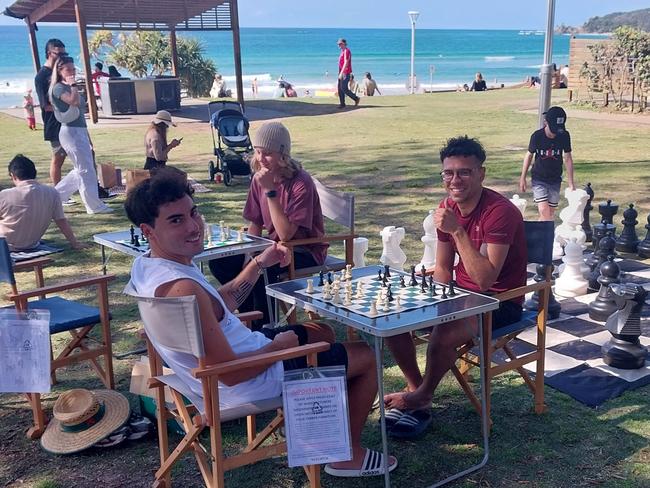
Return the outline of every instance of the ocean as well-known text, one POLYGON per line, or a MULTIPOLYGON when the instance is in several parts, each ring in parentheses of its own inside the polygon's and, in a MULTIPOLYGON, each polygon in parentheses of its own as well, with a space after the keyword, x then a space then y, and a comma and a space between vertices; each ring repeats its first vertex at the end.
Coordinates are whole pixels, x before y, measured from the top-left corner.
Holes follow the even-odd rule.
MULTIPOLYGON (((371 72, 382 93, 405 93, 410 67, 410 29, 359 29, 241 28, 241 37, 244 84, 247 96, 251 96, 250 87, 252 79, 257 78, 261 98, 274 96, 279 76, 296 86, 299 95, 335 88, 339 50, 335 41, 340 37, 345 37, 352 52, 353 70, 360 82, 365 71, 371 72)), ((415 70, 420 89, 452 89, 464 83, 471 84, 476 72, 481 72, 489 85, 519 83, 528 76, 537 74, 543 60, 544 36, 542 31, 495 30, 444 30, 416 29, 415 70)), ((19 105, 26 90, 33 86, 34 74, 26 26, 1 26, 4 48, 0 52, 0 108, 19 105)), ((206 56, 213 59, 226 80, 229 88, 234 88, 234 69, 231 32, 187 32, 178 35, 198 37, 204 43, 206 56)), ((65 43, 68 51, 81 65, 78 34, 75 26, 40 25, 37 35, 41 54, 48 38, 57 37, 65 43)), ((553 59, 559 66, 569 62, 569 36, 555 34, 553 59)))

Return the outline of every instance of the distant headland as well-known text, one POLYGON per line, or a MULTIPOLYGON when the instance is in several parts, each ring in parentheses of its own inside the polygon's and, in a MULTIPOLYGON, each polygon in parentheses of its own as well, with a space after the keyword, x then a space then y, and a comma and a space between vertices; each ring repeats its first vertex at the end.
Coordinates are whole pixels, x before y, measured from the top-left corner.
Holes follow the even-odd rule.
POLYGON ((626 12, 616 12, 602 16, 592 17, 580 27, 569 26, 562 24, 556 27, 555 32, 559 34, 576 34, 599 33, 607 33, 612 32, 617 28, 621 26, 629 26, 642 31, 650 31, 650 8, 626 12))

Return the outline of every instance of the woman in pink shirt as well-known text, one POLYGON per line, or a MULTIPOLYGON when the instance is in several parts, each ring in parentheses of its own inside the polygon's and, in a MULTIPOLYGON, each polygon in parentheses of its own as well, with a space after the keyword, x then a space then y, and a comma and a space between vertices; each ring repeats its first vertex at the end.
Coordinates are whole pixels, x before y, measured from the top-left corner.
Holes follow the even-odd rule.
POLYGON ((339 58, 338 83, 338 94, 340 102, 338 108, 341 109, 346 107, 345 100, 346 95, 355 101, 355 107, 360 103, 360 98, 350 90, 349 86, 350 78, 352 73, 351 54, 350 50, 345 39, 341 38, 336 42, 341 50, 339 58))
MULTIPOLYGON (((243 217, 250 222, 248 234, 260 236, 265 229, 267 233, 267 237, 277 242, 320 237, 324 235, 324 224, 318 193, 311 177, 302 167, 300 163, 291 157, 291 141, 289 132, 284 125, 278 122, 269 122, 260 127, 252 139, 255 152, 252 164, 254 174, 243 213, 243 217)), ((296 269, 322 265, 327 255, 327 244, 315 244, 294 248, 294 264, 296 269)), ((244 263, 244 256, 234 256, 215 260, 209 263, 211 272, 222 284, 230 281, 242 270, 244 263)), ((258 310, 264 312, 264 319, 258 324, 254 324, 254 329, 268 322, 268 312, 264 284, 261 279, 239 310, 242 311, 258 310)), ((277 282, 278 276, 286 271, 286 267, 274 266, 266 270, 270 283, 277 282)))

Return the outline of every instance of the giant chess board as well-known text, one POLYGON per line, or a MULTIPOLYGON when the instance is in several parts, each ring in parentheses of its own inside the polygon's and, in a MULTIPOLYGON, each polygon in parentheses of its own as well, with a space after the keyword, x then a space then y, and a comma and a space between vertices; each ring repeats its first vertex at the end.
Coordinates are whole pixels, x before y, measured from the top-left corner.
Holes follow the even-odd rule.
MULTIPOLYGON (((221 248, 251 242, 254 240, 242 232, 239 236, 238 231, 230 230, 230 235, 228 239, 222 240, 222 237, 220 233, 213 234, 210 239, 204 239, 204 250, 207 251, 213 249, 221 248)), ((149 251, 149 244, 141 235, 137 237, 137 243, 129 241, 128 239, 118 240, 116 242, 122 245, 130 248, 142 253, 149 251)))
MULTIPOLYGON (((545 361, 545 383, 550 386, 569 395, 587 405, 595 407, 609 399, 617 397, 627 390, 650 384, 650 362, 647 358, 645 367, 634 370, 625 370, 611 367, 605 364, 602 357, 601 347, 611 338, 611 334, 604 328, 604 323, 592 320, 589 315, 588 305, 595 297, 597 292, 570 298, 555 297, 562 307, 559 318, 547 322, 546 352, 545 361)), ((650 291, 650 265, 634 260, 625 259, 617 261, 621 270, 620 282, 625 283, 637 283, 650 291)), ((520 334, 513 344, 513 349, 518 356, 533 351, 536 340, 536 328, 531 328, 520 334)), ((647 348, 650 344, 650 299, 648 299, 642 313, 640 343, 647 348)), ((534 373, 535 362, 523 367, 534 373)), ((505 354, 494 358, 498 362, 507 361, 505 354)), ((529 269, 529 277, 533 276, 534 266, 529 269)))
POLYGON ((385 284, 376 277, 369 276, 348 280, 341 279, 338 301, 332 297, 326 298, 324 292, 324 287, 317 285, 318 278, 314 280, 313 292, 308 292, 307 288, 302 289, 297 292, 313 299, 335 305, 340 308, 372 318, 380 317, 460 298, 470 293, 456 287, 453 296, 448 295, 443 297, 443 285, 448 291, 448 286, 436 282, 436 295, 429 287, 423 292, 420 284, 422 278, 418 276, 418 285, 409 286, 410 275, 402 272, 391 270, 391 276, 385 284), (345 303, 346 287, 351 287, 351 297, 350 303, 345 303), (387 303, 386 298, 388 289, 389 282, 393 300, 387 303), (400 276, 404 277, 405 286, 401 286, 400 276), (375 311, 371 310, 373 300, 375 304, 375 311), (362 295, 358 294, 358 287, 361 287, 362 295))

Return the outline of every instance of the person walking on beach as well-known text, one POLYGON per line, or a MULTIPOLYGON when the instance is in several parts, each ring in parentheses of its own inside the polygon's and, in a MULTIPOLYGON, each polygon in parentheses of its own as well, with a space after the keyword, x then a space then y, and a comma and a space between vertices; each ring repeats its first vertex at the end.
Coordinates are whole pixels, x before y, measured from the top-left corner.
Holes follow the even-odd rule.
POLYGON ((24 99, 23 104, 24 114, 30 130, 35 130, 35 123, 34 102, 31 94, 32 90, 28 89, 26 94, 24 95, 24 99))
POLYGON ((346 39, 341 38, 336 42, 341 51, 339 58, 338 90, 338 92, 340 103, 338 107, 339 109, 346 108, 345 99, 346 95, 351 98, 355 103, 356 107, 359 103, 361 99, 350 90, 349 85, 352 69, 351 52, 347 45, 346 39))
POLYGON ((256 76, 252 81, 251 87, 253 96, 255 98, 257 98, 258 94, 258 82, 256 76))
POLYGON ((60 55, 65 53, 65 45, 58 39, 52 38, 47 41, 45 49, 46 61, 37 74, 34 81, 35 87, 41 110, 44 129, 44 140, 48 141, 51 145, 52 157, 50 167, 50 178, 54 186, 61 180, 61 169, 67 154, 59 142, 59 133, 61 125, 55 118, 51 101, 48 94, 52 75, 52 71, 54 64, 60 55))
POLYGON ((531 185, 533 190, 534 202, 538 204, 539 220, 553 221, 555 210, 558 205, 562 180, 563 162, 566 166, 568 185, 571 190, 575 190, 572 152, 570 135, 565 126, 566 118, 566 113, 563 108, 555 106, 550 108, 544 114, 544 126, 531 135, 528 150, 524 158, 519 188, 522 193, 527 190, 527 173, 533 157, 535 158, 532 170, 531 185))

